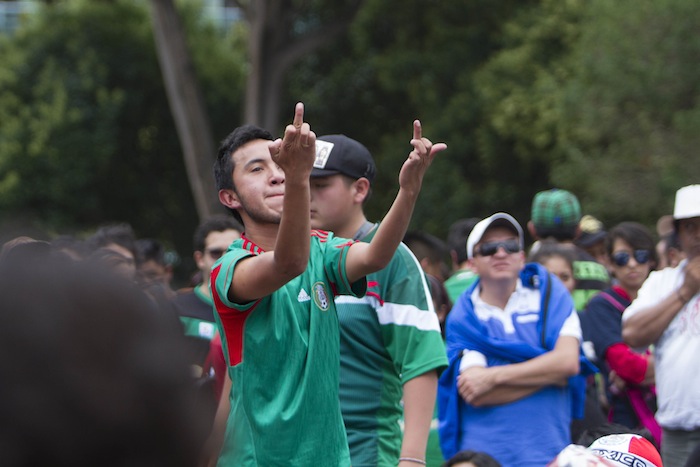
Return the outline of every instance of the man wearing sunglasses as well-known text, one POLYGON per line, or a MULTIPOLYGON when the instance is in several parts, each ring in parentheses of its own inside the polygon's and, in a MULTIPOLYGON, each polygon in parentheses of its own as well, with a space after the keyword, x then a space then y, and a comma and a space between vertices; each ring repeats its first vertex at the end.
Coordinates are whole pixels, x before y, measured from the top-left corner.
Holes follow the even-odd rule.
POLYGON ((572 298, 561 281, 537 263, 525 264, 522 228, 513 217, 505 213, 498 213, 479 222, 468 237, 467 252, 471 266, 480 278, 457 300, 447 319, 446 340, 450 365, 440 378, 439 392, 440 434, 443 454, 450 457, 460 450, 470 449, 489 453, 503 465, 541 466, 546 464, 571 442, 572 396, 576 401, 576 415, 581 416, 585 384, 580 378, 572 379, 582 368, 593 371, 589 363, 580 357, 581 328, 572 298))
POLYGON ((633 347, 640 347, 654 344, 658 409, 656 413, 656 419, 663 430, 662 453, 663 463, 668 467, 683 466, 694 447, 700 443, 700 373, 697 361, 700 354, 700 244, 700 185, 691 185, 679 189, 676 194, 674 212, 674 228, 686 258, 676 267, 652 272, 639 290, 637 297, 623 314, 623 337, 626 343, 633 347))

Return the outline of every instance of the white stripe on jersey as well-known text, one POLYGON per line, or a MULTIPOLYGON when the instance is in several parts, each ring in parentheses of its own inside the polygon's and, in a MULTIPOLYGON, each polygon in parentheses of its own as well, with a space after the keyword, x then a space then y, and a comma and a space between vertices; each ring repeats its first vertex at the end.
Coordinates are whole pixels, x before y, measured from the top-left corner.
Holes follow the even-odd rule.
POLYGON ((377 311, 379 323, 383 325, 390 324, 405 326, 412 326, 423 331, 435 331, 440 332, 439 322, 436 313, 426 310, 422 310, 412 305, 404 305, 385 302, 381 307, 377 298, 373 296, 369 295, 361 298, 357 298, 349 296, 336 296, 334 301, 338 304, 365 304, 369 305, 377 311))

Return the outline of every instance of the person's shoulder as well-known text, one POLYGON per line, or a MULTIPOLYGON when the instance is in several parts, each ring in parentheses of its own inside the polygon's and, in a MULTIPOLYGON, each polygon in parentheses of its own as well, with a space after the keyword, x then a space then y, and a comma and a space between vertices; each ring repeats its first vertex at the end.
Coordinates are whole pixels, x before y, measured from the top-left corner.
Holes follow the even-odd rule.
POLYGON ((333 232, 323 230, 319 229, 312 229, 310 234, 311 236, 311 244, 317 247, 325 248, 329 245, 336 247, 343 247, 351 245, 354 243, 354 240, 335 236, 333 232))

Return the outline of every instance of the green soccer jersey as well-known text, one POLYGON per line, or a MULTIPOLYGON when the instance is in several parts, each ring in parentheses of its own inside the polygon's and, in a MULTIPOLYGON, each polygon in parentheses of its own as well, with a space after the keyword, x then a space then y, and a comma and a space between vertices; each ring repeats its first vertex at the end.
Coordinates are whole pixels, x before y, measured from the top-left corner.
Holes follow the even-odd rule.
MULTIPOLYGON (((389 265, 384 269, 367 277, 368 289, 365 298, 339 297, 336 301, 340 323, 341 362, 340 385, 340 398, 343 417, 347 432, 353 467, 378 466, 397 466, 402 440, 400 423, 403 413, 401 402, 404 382, 429 371, 444 368, 448 363, 437 316, 434 310, 428 284, 419 263, 407 247, 401 244, 389 265)), ((369 241, 371 235, 363 240, 369 241)))
POLYGON ((346 467, 351 464, 338 400, 339 354, 338 321, 333 295, 351 294, 361 296, 367 291, 365 279, 350 284, 345 274, 346 253, 352 242, 322 231, 312 231, 309 263, 304 273, 270 295, 251 303, 237 304, 228 300, 228 292, 237 261, 262 252, 260 248, 244 237, 234 242, 226 253, 216 264, 212 273, 213 296, 225 354, 233 384, 230 396, 231 405, 224 446, 218 465, 227 467, 262 466, 295 466, 346 467))

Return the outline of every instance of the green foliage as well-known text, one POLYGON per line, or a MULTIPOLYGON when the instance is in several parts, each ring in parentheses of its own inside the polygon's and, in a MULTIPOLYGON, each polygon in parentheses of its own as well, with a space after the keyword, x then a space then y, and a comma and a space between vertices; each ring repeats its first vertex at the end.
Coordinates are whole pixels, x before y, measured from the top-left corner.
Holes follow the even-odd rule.
POLYGON ((478 161, 474 131, 479 120, 480 104, 476 99, 477 91, 473 78, 475 69, 482 65, 501 45, 501 33, 506 20, 534 2, 501 0, 497 1, 449 2, 414 0, 399 2, 368 0, 363 5, 348 34, 307 59, 294 71, 291 81, 289 102, 300 99, 307 103, 309 119, 319 133, 344 133, 365 143, 374 155, 378 168, 373 197, 368 205, 367 214, 374 219, 382 218, 396 193, 398 170, 411 148, 412 122, 417 117, 424 123, 424 134, 435 141, 446 141, 449 147, 437 160, 426 178, 412 227, 444 235, 450 223, 460 217, 490 214, 495 199, 513 198, 510 188, 502 191, 481 189, 485 178, 478 161))
POLYGON ((563 157, 552 165, 552 178, 558 183, 569 186, 581 195, 585 209, 611 222, 633 219, 652 225, 661 214, 671 213, 674 193, 679 187, 700 181, 700 166, 697 151, 699 140, 697 129, 700 122, 700 61, 700 40, 697 35, 700 13, 695 2, 687 0, 652 0, 609 2, 597 0, 591 3, 581 28, 582 34, 569 58, 573 70, 572 79, 561 88, 561 112, 568 117, 561 120, 559 148, 563 157))
MULTIPOLYGON (((131 223, 139 235, 159 238, 188 252, 197 219, 179 145, 157 61, 147 3, 130 1, 96 2, 75 0, 44 6, 13 36, 3 37, 0 46, 0 225, 18 219, 51 232, 87 231, 104 222, 123 221, 131 223)), ((217 131, 217 139, 238 123, 244 77, 241 57, 230 51, 233 41, 202 20, 190 4, 183 4, 185 27, 189 34, 196 70, 217 131)))
MULTIPOLYGON (((700 40, 697 35, 700 12, 693 0, 473 0, 469 2, 428 0, 365 0, 348 32, 305 58, 286 77, 281 125, 289 120, 296 100, 307 104, 307 116, 317 134, 344 133, 365 143, 374 155, 379 169, 367 215, 381 219, 396 193, 398 170, 410 149, 411 123, 417 117, 423 122, 426 136, 449 144, 427 175, 412 227, 442 236, 456 218, 488 215, 502 209, 526 222, 533 194, 554 185, 577 192, 585 209, 609 225, 622 220, 638 220, 651 226, 658 216, 670 212, 676 188, 700 180, 699 148, 700 40)), ((168 239, 179 236, 186 252, 196 217, 157 63, 145 2, 71 0, 44 7, 18 35, 0 40, 0 223, 22 215, 52 230, 85 229, 107 220, 128 220, 140 234, 168 239)), ((239 22, 225 36, 201 17, 199 0, 178 1, 217 141, 241 123, 248 25, 239 22)), ((281 0, 269 2, 287 25, 274 39, 284 41, 338 18, 354 2, 281 0)))

